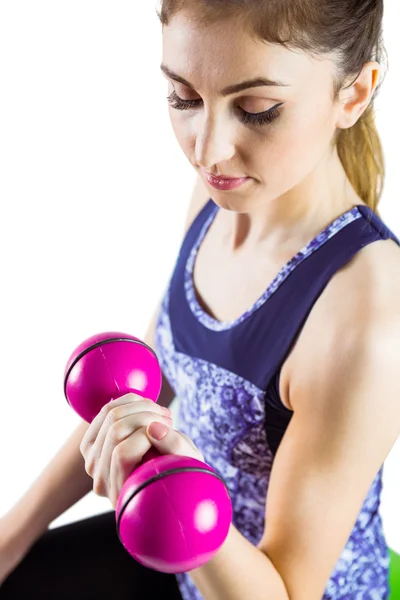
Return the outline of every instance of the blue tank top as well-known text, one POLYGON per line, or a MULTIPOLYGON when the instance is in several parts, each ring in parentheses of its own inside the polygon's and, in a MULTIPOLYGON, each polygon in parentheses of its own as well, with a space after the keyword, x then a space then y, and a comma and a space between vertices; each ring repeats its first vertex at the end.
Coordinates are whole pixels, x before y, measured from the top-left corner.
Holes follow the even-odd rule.
MULTIPOLYGON (((399 241, 372 210, 363 205, 356 206, 339 217, 296 254, 281 270, 253 306, 233 322, 221 322, 208 315, 199 304, 193 284, 193 269, 198 250, 219 209, 211 198, 192 223, 183 241, 162 305, 156 327, 155 348, 162 369, 178 399, 178 428, 189 436, 202 453, 206 462, 218 471, 228 485, 233 507, 233 525, 252 543, 257 546, 263 534, 265 509, 270 474, 276 452, 293 414, 282 402, 279 393, 280 370, 316 301, 334 274, 363 247, 376 241, 392 238, 400 245, 399 241)), ((369 490, 350 537, 332 573, 322 600, 384 600, 388 595, 389 557, 379 511, 383 464, 369 490)), ((202 596, 187 573, 176 574, 183 600, 203 600, 202 596)))

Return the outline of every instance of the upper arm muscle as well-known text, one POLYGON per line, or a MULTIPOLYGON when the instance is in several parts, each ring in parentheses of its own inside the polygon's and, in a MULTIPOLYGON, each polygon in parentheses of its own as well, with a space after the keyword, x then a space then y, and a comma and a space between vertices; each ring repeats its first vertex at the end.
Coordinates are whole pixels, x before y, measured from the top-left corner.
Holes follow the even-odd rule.
POLYGON ((308 377, 303 375, 300 387, 293 386, 292 392, 296 397, 294 414, 277 452, 271 475, 267 499, 265 529, 259 548, 266 553, 282 576, 291 600, 320 600, 332 572, 349 537, 371 484, 400 433, 400 385, 398 375, 398 357, 400 353, 400 320, 398 316, 391 321, 391 328, 373 327, 363 322, 359 337, 355 336, 353 347, 336 348, 330 357, 314 355, 308 377))

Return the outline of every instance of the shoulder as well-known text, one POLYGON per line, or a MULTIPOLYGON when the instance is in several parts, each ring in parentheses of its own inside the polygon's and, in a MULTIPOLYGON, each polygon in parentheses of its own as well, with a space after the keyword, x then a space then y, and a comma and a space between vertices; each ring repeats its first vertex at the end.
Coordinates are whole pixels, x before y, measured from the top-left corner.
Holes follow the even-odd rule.
POLYGON ((322 311, 332 307, 329 303, 334 302, 337 309, 335 313, 338 319, 338 323, 351 320, 354 326, 365 327, 368 323, 372 326, 377 323, 398 318, 400 309, 400 246, 390 239, 371 243, 359 251, 332 279, 331 285, 328 286, 326 296, 327 303, 321 303, 322 311))
POLYGON ((345 368, 356 368, 355 363, 367 347, 379 348, 383 340, 397 339, 400 353, 400 247, 392 240, 383 240, 370 244, 361 250, 341 269, 335 274, 314 306, 289 358, 287 370, 287 385, 290 407, 295 409, 290 398, 290 389, 296 389, 300 381, 315 385, 319 374, 326 373, 326 380, 345 374, 345 368), (339 364, 344 370, 341 374, 339 364))
POLYGON ((371 243, 363 248, 341 269, 336 273, 327 287, 326 292, 320 306, 321 312, 326 314, 327 309, 332 311, 332 303, 336 307, 330 319, 333 325, 349 321, 355 326, 365 326, 367 322, 373 324, 376 319, 391 318, 399 314, 400 284, 400 246, 390 239, 371 243))

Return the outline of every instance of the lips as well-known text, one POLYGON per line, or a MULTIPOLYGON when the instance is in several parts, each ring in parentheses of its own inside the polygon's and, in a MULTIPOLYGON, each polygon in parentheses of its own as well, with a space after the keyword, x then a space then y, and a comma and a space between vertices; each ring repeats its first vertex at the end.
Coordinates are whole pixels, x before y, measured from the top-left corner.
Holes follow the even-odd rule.
POLYGON ((233 180, 244 179, 247 177, 245 176, 241 176, 235 177, 223 175, 219 175, 217 176, 210 173, 206 173, 206 176, 212 179, 217 180, 233 180))
POLYGON ((242 178, 225 178, 215 177, 211 175, 207 175, 206 178, 209 184, 216 189, 223 191, 227 191, 236 189, 240 187, 251 179, 246 177, 242 178))

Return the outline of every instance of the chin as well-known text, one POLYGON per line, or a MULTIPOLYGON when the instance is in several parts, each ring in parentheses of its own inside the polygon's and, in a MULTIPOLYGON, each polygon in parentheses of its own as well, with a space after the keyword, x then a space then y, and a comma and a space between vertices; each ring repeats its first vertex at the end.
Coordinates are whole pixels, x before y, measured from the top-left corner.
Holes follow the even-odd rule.
POLYGON ((251 212, 265 202, 265 200, 252 193, 244 195, 236 194, 232 191, 226 193, 217 191, 214 189, 210 194, 210 196, 218 207, 234 212, 241 213, 247 213, 251 212))
POLYGON ((239 198, 226 197, 222 197, 215 194, 211 194, 210 196, 213 200, 215 204, 221 208, 232 212, 243 213, 248 212, 249 202, 239 198))
POLYGON ((209 197, 213 199, 214 203, 221 208, 234 212, 241 213, 246 213, 251 211, 259 202, 254 196, 254 192, 241 193, 241 190, 221 191, 217 190, 211 186, 207 186, 209 190, 209 197))

